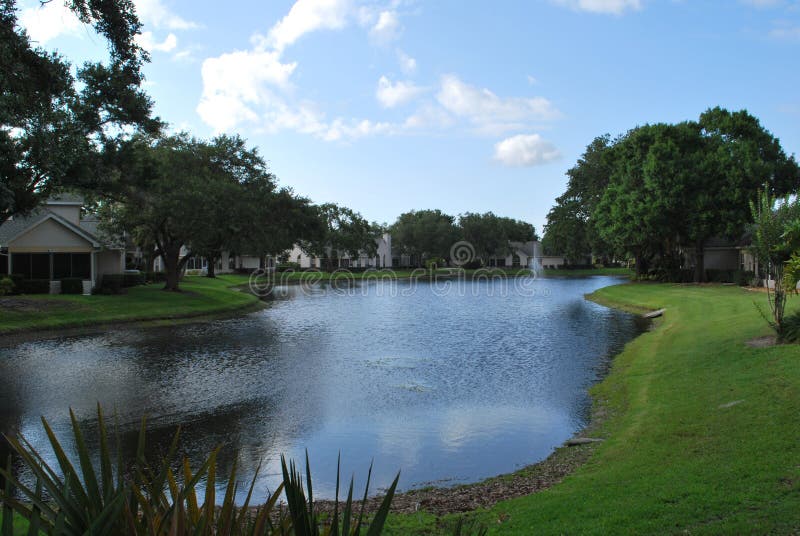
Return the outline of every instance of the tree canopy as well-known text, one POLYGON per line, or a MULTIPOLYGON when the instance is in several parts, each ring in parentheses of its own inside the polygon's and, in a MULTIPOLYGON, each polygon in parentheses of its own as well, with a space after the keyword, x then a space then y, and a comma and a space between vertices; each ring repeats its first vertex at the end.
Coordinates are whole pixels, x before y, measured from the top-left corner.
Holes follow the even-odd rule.
POLYGON ((72 0, 66 4, 80 20, 94 28, 108 42, 109 54, 108 63, 85 63, 72 74, 71 66, 63 57, 34 45, 17 21, 15 0, 1 0, 0 5, 0 225, 13 215, 27 213, 59 188, 87 186, 101 179, 96 162, 102 146, 116 142, 128 128, 155 133, 161 126, 160 121, 151 118, 152 103, 140 86, 142 80, 141 67, 148 59, 147 53, 136 44, 135 38, 141 26, 130 0, 72 0))

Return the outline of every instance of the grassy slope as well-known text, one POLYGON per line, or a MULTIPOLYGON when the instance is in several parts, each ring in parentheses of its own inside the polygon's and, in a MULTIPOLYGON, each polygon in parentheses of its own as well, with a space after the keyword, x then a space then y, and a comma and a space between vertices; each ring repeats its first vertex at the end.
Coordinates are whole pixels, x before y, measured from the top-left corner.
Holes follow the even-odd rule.
MULTIPOLYGON (((668 308, 658 328, 637 338, 616 358, 611 376, 593 389, 594 396, 611 414, 600 429, 607 439, 589 462, 561 484, 545 492, 500 503, 490 511, 475 513, 496 534, 597 534, 676 533, 707 534, 797 533, 800 528, 800 345, 757 349, 744 346, 745 340, 769 333, 752 302, 765 300, 765 296, 734 287, 628 284, 601 289, 592 297, 604 303, 639 309, 668 308), (721 406, 739 400, 744 402, 728 407, 721 406)), ((396 532, 436 533, 432 516, 392 517, 396 532)))
POLYGON ((90 326, 100 323, 184 317, 227 312, 255 304, 258 300, 255 296, 234 290, 229 286, 246 282, 247 277, 226 275, 215 279, 200 277, 186 277, 181 284, 182 293, 163 292, 161 283, 131 288, 127 294, 116 296, 47 295, 25 296, 25 299, 44 301, 53 306, 37 311, 9 311, 0 309, 0 333, 45 328, 90 326))

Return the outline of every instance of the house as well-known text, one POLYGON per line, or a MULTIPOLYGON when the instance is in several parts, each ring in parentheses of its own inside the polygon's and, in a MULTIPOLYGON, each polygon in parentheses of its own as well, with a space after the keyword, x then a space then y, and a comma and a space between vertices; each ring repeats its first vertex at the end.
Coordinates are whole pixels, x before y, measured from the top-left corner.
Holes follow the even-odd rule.
MULTIPOLYGON (((232 252, 227 251, 223 251, 215 266, 215 273, 231 273, 237 271, 253 271, 258 269, 265 265, 268 267, 274 266, 274 260, 270 257, 266 257, 266 264, 260 256, 250 255, 238 255, 232 252)), ((208 270, 208 263, 207 259, 199 256, 193 256, 187 260, 184 270, 191 272, 201 272, 206 273, 208 270)), ((159 255, 153 260, 153 269, 157 272, 164 271, 163 261, 159 255)), ((183 259, 189 252, 186 247, 182 247, 180 253, 180 258, 183 259)))
MULTIPOLYGON (((754 273, 758 271, 758 262, 754 255, 748 250, 750 242, 748 237, 744 237, 737 242, 718 238, 712 238, 706 241, 703 257, 703 262, 705 270, 726 270, 730 271, 739 270, 754 273)), ((690 257, 690 260, 693 264, 694 259, 690 257)))
POLYGON ((491 257, 488 260, 488 266, 493 267, 507 267, 520 268, 531 267, 535 258, 538 262, 541 256, 541 246, 538 240, 524 242, 510 241, 509 246, 510 251, 507 255, 491 257))
POLYGON ((125 246, 123 242, 109 237, 99 229, 99 220, 90 215, 81 215, 83 200, 80 196, 65 194, 47 200, 43 205, 26 216, 16 216, 0 225, 0 272, 10 274, 19 274, 26 279, 46 279, 51 281, 51 291, 56 292, 60 287, 60 280, 68 278, 82 278, 86 281, 84 287, 90 289, 100 283, 103 275, 123 273, 125 268, 125 246))
MULTIPOLYGON (((353 268, 390 268, 393 266, 391 234, 385 233, 383 235, 375 239, 376 247, 376 254, 371 256, 364 252, 356 257, 351 257, 347 252, 338 252, 335 258, 336 264, 333 268, 335 269, 340 268, 344 269, 353 268)), ((304 251, 299 245, 295 245, 293 249, 288 252, 287 261, 299 264, 301 269, 319 268, 323 268, 325 260, 322 258, 310 255, 304 251)), ((328 254, 328 258, 334 258, 330 250, 328 254)))

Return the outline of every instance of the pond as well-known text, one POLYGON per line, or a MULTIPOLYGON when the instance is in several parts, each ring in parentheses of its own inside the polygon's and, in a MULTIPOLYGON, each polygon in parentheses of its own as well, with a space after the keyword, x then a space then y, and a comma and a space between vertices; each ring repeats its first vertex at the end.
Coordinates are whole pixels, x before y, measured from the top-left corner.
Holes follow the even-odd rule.
POLYGON ((591 403, 586 390, 606 372, 611 357, 645 328, 636 317, 585 301, 584 294, 621 281, 607 276, 577 279, 504 280, 438 283, 399 281, 369 282, 346 288, 296 286, 278 289, 267 309, 238 318, 202 324, 154 328, 116 329, 105 333, 9 344, 0 347, 0 432, 20 431, 37 447, 49 452, 39 419, 43 414, 69 447, 69 407, 89 433, 96 431, 96 405, 98 400, 109 414, 116 411, 126 451, 133 453, 140 416, 149 415, 151 448, 165 449, 177 425, 182 425, 182 452, 196 460, 222 444, 220 473, 225 475, 236 458, 241 480, 249 480, 261 463, 257 491, 262 496, 280 481, 279 454, 301 460, 308 448, 318 496, 331 497, 335 483, 337 454, 341 453, 343 477, 363 484, 370 461, 374 459, 373 490, 387 486, 401 469, 401 489, 473 482, 539 461, 586 424, 591 403))

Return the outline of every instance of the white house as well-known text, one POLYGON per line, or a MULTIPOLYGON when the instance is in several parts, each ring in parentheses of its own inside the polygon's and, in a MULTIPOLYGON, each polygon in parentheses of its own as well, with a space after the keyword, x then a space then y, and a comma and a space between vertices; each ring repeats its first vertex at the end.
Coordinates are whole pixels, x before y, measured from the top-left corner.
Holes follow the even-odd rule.
MULTIPOLYGON (((351 257, 348 253, 340 252, 337 256, 337 268, 389 268, 393 267, 391 234, 385 233, 382 236, 375 239, 377 249, 375 255, 371 256, 364 252, 357 257, 351 257)), ((318 268, 324 268, 324 259, 307 254, 299 245, 295 245, 292 250, 288 252, 288 261, 299 264, 301 269, 318 268)))
POLYGON ((0 271, 9 274, 19 274, 26 279, 45 279, 55 282, 68 278, 82 278, 89 283, 89 288, 99 284, 103 275, 123 273, 125 268, 125 247, 123 242, 109 237, 100 231, 99 222, 94 216, 81 216, 83 199, 79 196, 65 194, 50 199, 28 215, 13 217, 0 226, 0 271))
POLYGON ((534 260, 540 263, 541 253, 541 248, 540 241, 518 242, 513 241, 509 242, 511 252, 504 256, 496 256, 488 259, 488 265, 491 267, 507 267, 520 268, 531 267, 534 260))

